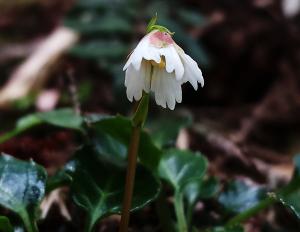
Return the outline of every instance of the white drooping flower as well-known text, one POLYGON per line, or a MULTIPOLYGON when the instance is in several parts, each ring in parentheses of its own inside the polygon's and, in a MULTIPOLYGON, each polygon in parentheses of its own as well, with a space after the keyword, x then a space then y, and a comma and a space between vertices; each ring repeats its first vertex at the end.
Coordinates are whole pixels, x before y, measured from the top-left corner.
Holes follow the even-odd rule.
POLYGON ((142 39, 129 57, 123 69, 126 70, 125 83, 127 96, 130 101, 136 100, 136 101, 140 100, 144 91, 147 93, 154 91, 155 100, 157 104, 165 108, 167 107, 172 110, 175 108, 176 102, 181 103, 182 99, 182 92, 181 85, 186 82, 190 82, 194 89, 198 90, 198 81, 203 88, 204 82, 202 73, 195 61, 188 55, 175 43, 170 34, 170 33, 158 30, 153 30, 142 39))

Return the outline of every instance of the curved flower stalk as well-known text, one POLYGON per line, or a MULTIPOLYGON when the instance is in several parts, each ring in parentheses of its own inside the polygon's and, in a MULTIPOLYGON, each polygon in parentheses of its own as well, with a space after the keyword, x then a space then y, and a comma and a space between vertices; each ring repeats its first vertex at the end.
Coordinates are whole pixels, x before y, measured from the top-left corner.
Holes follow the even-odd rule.
MULTIPOLYGON (((167 28, 155 24, 157 17, 153 17, 147 28, 148 33, 139 43, 129 57, 123 69, 126 70, 125 83, 127 96, 130 101, 140 101, 132 120, 132 135, 128 150, 128 158, 127 171, 125 183, 125 188, 119 232, 127 232, 130 218, 130 210, 132 198, 137 160, 138 147, 139 147, 140 132, 146 119, 148 111, 149 92, 154 92, 155 100, 157 104, 165 108, 174 109, 176 102, 180 103, 182 100, 182 92, 181 85, 186 82, 190 82, 194 89, 198 90, 198 83, 204 86, 204 80, 201 71, 196 62, 179 47, 172 38, 172 34, 167 28)), ((185 221, 183 221, 180 228, 186 228, 185 221)), ((182 211, 178 210, 179 214, 182 211)))
POLYGON ((155 100, 157 104, 165 108, 167 107, 172 110, 175 108, 176 102, 181 103, 182 101, 182 91, 181 86, 183 83, 190 82, 194 89, 198 90, 198 83, 200 83, 203 88, 204 84, 204 80, 201 71, 196 62, 179 47, 172 38, 172 35, 168 29, 157 25, 152 26, 153 30, 144 37, 142 39, 129 57, 123 69, 126 70, 125 83, 127 96, 130 101, 136 100, 137 101, 141 99, 143 92, 149 93, 150 91, 154 92, 155 100))

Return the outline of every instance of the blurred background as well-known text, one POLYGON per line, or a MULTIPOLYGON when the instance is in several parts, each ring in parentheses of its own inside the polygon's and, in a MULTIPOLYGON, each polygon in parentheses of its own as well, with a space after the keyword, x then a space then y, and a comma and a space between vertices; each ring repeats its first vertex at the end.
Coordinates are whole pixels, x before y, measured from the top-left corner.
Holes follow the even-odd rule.
MULTIPOLYGON (((300 0, 167 0, 163 1, 119 0, 0 0, 0 134, 12 128, 19 117, 31 112, 51 110, 55 108, 69 106, 84 113, 95 112, 112 114, 119 113, 129 116, 132 106, 125 94, 123 66, 127 56, 145 32, 146 25, 153 15, 158 14, 158 23, 175 32, 174 39, 188 54, 196 60, 203 73, 206 85, 196 92, 186 83, 183 89, 183 103, 176 106, 175 112, 161 109, 152 102, 151 109, 151 116, 179 114, 188 116, 193 119, 193 125, 187 130, 181 131, 178 141, 178 146, 202 151, 210 161, 210 172, 224 180, 239 178, 257 184, 264 184, 272 188, 290 180, 293 171, 292 158, 300 149, 300 0)), ((55 170, 67 160, 74 144, 71 133, 67 131, 57 131, 41 130, 37 132, 18 137, 0 145, 0 150, 12 154, 18 154, 19 158, 28 158, 28 155, 51 170, 55 170)), ((300 227, 299 222, 288 212, 281 208, 276 214, 270 213, 264 216, 264 220, 276 220, 276 227, 283 227, 290 231, 299 231, 300 227)), ((249 231, 260 231, 260 217, 249 224, 249 231)))

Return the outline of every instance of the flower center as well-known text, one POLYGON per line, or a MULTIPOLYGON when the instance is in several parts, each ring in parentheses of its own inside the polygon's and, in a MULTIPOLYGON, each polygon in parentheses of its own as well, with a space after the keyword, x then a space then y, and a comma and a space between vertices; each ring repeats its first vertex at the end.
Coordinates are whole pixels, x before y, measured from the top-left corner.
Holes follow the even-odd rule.
POLYGON ((155 66, 161 69, 164 69, 166 66, 165 58, 162 56, 160 62, 161 63, 157 63, 153 60, 152 60, 149 62, 153 65, 151 66, 155 66))
POLYGON ((172 39, 171 35, 166 32, 157 31, 151 35, 150 38, 150 43, 156 47, 160 48, 165 47, 174 43, 173 39, 172 39))

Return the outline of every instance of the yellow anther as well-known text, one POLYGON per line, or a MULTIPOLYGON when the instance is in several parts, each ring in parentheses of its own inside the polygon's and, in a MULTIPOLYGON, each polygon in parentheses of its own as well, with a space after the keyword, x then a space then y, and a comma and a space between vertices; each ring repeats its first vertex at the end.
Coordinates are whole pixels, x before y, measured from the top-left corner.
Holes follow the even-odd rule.
POLYGON ((150 61, 152 65, 161 68, 159 69, 164 69, 166 67, 166 63, 164 58, 162 57, 160 61, 160 63, 156 63, 156 62, 152 60, 150 61))

